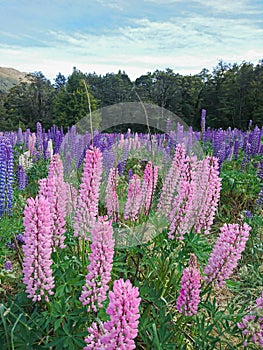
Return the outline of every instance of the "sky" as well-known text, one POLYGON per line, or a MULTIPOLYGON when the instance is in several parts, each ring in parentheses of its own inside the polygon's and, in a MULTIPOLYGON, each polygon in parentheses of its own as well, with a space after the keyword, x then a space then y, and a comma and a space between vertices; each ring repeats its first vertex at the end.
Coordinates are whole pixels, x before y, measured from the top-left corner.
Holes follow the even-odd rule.
POLYGON ((256 64, 263 58, 263 0, 257 0, 69 0, 0 0, 0 66, 13 68, 26 72, 41 71, 48 79, 53 80, 59 72, 68 77, 75 67, 85 73, 95 73, 103 75, 107 73, 116 73, 120 70, 126 72, 133 81, 140 76, 149 72, 171 68, 174 72, 186 75, 199 73, 205 67, 211 72, 220 60, 229 63, 236 63, 240 64, 244 61, 256 64))

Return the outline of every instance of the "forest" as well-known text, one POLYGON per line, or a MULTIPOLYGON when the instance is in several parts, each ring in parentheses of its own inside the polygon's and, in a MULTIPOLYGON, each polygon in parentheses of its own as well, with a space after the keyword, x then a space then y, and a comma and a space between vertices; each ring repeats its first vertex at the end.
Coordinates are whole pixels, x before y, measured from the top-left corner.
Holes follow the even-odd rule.
POLYGON ((263 125, 263 63, 253 64, 246 61, 241 64, 219 61, 217 65, 212 72, 206 69, 195 75, 182 75, 169 68, 163 71, 159 70, 142 75, 133 82, 124 71, 102 75, 94 73, 84 73, 75 67, 68 77, 58 73, 52 84, 41 72, 28 73, 26 82, 22 80, 5 94, 0 94, 0 130, 16 130, 19 126, 25 131, 27 127, 34 131, 37 122, 41 122, 42 126, 47 129, 54 125, 68 127, 74 125, 89 113, 87 95, 85 87, 88 87, 91 109, 93 111, 103 107, 122 102, 141 102, 153 103, 174 113, 195 130, 199 130, 201 110, 206 108, 207 114, 206 126, 213 129, 218 128, 225 129, 229 127, 244 130, 248 127, 250 120, 259 127, 263 125))

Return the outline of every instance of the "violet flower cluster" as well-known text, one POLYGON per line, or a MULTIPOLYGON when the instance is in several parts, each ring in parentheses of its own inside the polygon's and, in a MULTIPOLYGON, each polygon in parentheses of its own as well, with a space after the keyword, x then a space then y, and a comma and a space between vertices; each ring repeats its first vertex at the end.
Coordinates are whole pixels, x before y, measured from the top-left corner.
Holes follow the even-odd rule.
POLYGON ((17 182, 18 188, 18 190, 22 191, 26 188, 28 184, 28 180, 26 172, 22 165, 18 165, 16 175, 17 182))
POLYGON ((213 249, 208 260, 208 264, 205 266, 204 271, 205 276, 204 278, 207 283, 211 283, 216 286, 222 286, 225 284, 225 280, 229 278, 237 266, 238 262, 245 247, 251 228, 248 224, 245 223, 240 225, 238 224, 225 224, 220 228, 221 232, 213 249))
POLYGON ((137 287, 133 287, 130 281, 121 279, 114 281, 113 290, 109 292, 109 305, 106 311, 110 317, 109 321, 105 322, 99 327, 95 322, 87 330, 91 334, 84 339, 87 345, 83 350, 132 350, 136 348, 134 340, 138 334, 139 314, 139 306, 141 299, 139 296, 139 292, 137 287))
POLYGON ((108 283, 110 282, 111 276, 110 276, 112 268, 114 252, 114 246, 113 231, 110 220, 105 222, 103 218, 99 218, 98 222, 93 225, 92 234, 91 252, 89 256, 90 263, 88 267, 87 266, 89 272, 86 277, 86 283, 82 289, 82 293, 79 300, 82 302, 83 306, 87 306, 88 311, 94 310, 96 312, 103 306, 102 303, 106 299, 106 295, 108 288, 108 283))
POLYGON ((186 316, 191 316, 197 314, 198 308, 200 301, 201 277, 200 271, 197 267, 196 256, 191 253, 188 267, 184 269, 180 284, 181 287, 177 301, 176 307, 178 311, 186 316))
POLYGON ((48 296, 54 294, 52 290, 54 287, 54 278, 52 275, 52 271, 51 267, 52 263, 51 255, 52 251, 52 219, 50 214, 49 201, 42 196, 38 196, 36 199, 30 198, 27 200, 27 204, 24 211, 24 225, 25 229, 23 250, 24 254, 23 265, 23 282, 26 286, 26 293, 28 294, 28 298, 32 298, 33 301, 40 301, 43 297, 46 302, 50 301, 48 296))
POLYGON ((9 139, 5 137, 0 136, 0 218, 4 214, 12 215, 13 195, 13 189, 14 167, 14 163, 13 148, 11 143, 9 139))
POLYGON ((82 181, 80 185, 79 194, 77 200, 77 206, 75 215, 74 236, 81 238, 88 239, 89 234, 98 214, 99 195, 101 178, 102 174, 102 155, 100 150, 96 148, 92 148, 87 150, 85 155, 83 171, 82 177, 82 181))

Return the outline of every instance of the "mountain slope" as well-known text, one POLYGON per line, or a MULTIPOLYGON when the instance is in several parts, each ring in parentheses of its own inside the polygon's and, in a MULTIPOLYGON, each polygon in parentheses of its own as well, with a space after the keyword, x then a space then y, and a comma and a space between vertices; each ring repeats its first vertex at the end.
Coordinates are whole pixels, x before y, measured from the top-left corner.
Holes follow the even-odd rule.
POLYGON ((26 78, 27 73, 23 72, 21 72, 13 68, 5 67, 0 67, 0 93, 7 93, 11 87, 12 88, 15 85, 19 83, 21 80, 24 81, 26 80, 25 76, 26 78))

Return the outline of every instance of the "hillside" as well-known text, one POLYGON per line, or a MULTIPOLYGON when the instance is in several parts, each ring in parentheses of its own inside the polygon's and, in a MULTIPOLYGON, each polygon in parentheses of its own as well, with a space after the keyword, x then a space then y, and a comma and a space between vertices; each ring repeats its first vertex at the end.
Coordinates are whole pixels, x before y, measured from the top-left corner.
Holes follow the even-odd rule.
POLYGON ((27 73, 23 72, 21 72, 13 68, 5 67, 0 67, 0 93, 7 93, 11 87, 20 82, 20 80, 25 80, 25 77, 27 73))

